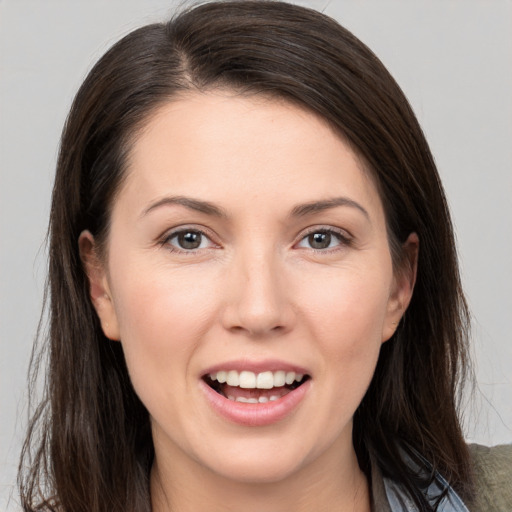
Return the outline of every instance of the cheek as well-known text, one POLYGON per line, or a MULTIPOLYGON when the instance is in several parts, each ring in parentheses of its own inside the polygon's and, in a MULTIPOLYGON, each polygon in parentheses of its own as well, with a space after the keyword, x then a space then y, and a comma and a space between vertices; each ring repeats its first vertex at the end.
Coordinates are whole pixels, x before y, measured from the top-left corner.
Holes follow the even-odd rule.
MULTIPOLYGON (((117 267, 117 275, 124 279, 112 279, 117 285, 114 290, 115 308, 119 324, 122 344, 131 378, 136 388, 152 382, 157 385, 159 381, 170 381, 173 375, 185 373, 191 356, 208 327, 215 306, 212 299, 216 295, 208 290, 207 283, 196 274, 172 272, 163 267, 149 270, 141 265, 126 265, 130 268, 117 267)), ((184 379, 175 379, 172 385, 184 385, 184 379)))
POLYGON ((333 272, 322 279, 316 278, 307 289, 307 294, 301 293, 298 289, 296 297, 300 293, 303 298, 302 302, 308 305, 304 308, 310 320, 311 325, 315 327, 318 339, 329 340, 333 346, 356 352, 373 342, 380 344, 383 326, 386 317, 389 293, 389 280, 383 272, 375 273, 344 269, 337 272, 333 272))
POLYGON ((331 380, 331 399, 346 405, 350 402, 354 409, 362 398, 373 375, 382 343, 382 334, 386 316, 389 291, 388 280, 382 273, 375 275, 369 273, 355 272, 338 272, 323 281, 324 286, 319 286, 322 282, 317 279, 314 287, 309 287, 308 307, 304 312, 308 328, 317 345, 317 349, 321 354, 324 367, 322 373, 331 380))
POLYGON ((191 268, 190 272, 174 271, 162 265, 152 268, 146 268, 142 265, 135 264, 124 270, 119 269, 119 278, 115 281, 117 285, 114 290, 116 314, 120 323, 121 333, 123 338, 129 337, 139 330, 149 333, 160 334, 167 338, 168 342, 184 334, 190 333, 190 329, 201 324, 201 318, 205 317, 214 305, 212 299, 214 295, 208 290, 213 287, 211 281, 203 278, 200 272, 191 268))

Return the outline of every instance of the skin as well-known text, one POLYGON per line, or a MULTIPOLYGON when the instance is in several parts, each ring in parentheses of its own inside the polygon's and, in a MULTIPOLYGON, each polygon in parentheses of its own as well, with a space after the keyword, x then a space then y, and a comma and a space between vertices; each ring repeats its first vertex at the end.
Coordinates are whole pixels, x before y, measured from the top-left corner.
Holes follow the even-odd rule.
POLYGON ((134 388, 150 413, 156 455, 150 483, 154 511, 286 511, 369 510, 369 489, 357 463, 352 443, 352 418, 372 378, 382 342, 389 340, 409 302, 414 285, 418 240, 413 233, 403 247, 409 264, 394 274, 382 203, 373 180, 348 145, 317 116, 287 103, 273 99, 239 96, 228 91, 191 93, 163 106, 153 115, 133 145, 126 178, 113 206, 106 259, 99 259, 92 234, 83 232, 78 245, 91 283, 91 296, 107 338, 121 341, 134 388), (243 426, 224 419, 209 406, 198 384, 207 367, 235 359, 254 361, 277 359, 306 368, 311 378, 309 391, 290 415, 275 424, 258 427, 243 426), (222 217, 164 200, 176 196, 205 200, 222 210, 222 217), (183 249, 175 232, 181 230, 201 230, 206 234, 197 250, 183 249), (342 197, 349 203, 292 215, 298 206, 342 197), (310 232, 333 231, 329 248, 311 247, 310 232))

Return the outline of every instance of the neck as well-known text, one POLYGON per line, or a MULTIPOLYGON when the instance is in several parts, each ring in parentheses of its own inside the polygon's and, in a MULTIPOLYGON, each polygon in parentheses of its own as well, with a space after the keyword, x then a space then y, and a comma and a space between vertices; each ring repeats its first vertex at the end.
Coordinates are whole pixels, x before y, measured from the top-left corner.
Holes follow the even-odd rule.
POLYGON ((168 464, 166 460, 156 457, 151 474, 151 495, 153 512, 194 512, 198 510, 207 510, 211 512, 224 512, 228 510, 251 512, 271 511, 276 512, 333 512, 370 512, 369 486, 365 476, 359 468, 353 446, 347 453, 337 457, 326 454, 278 482, 252 483, 228 479, 192 462, 192 468, 182 464, 168 464))

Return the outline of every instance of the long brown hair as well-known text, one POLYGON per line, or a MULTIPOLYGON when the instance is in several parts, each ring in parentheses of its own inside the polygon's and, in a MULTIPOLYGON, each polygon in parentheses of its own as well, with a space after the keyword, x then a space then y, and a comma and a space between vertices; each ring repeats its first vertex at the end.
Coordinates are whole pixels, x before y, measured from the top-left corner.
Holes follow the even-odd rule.
POLYGON ((258 94, 283 98, 313 111, 334 127, 362 158, 377 183, 385 209, 390 245, 396 267, 400 265, 400 246, 411 232, 417 232, 421 245, 415 291, 406 316, 393 338, 383 345, 375 374, 354 419, 354 443, 362 469, 369 473, 369 458, 376 460, 386 475, 404 484, 421 510, 432 510, 415 486, 415 479, 402 460, 400 449, 411 448, 429 461, 465 497, 470 492, 469 458, 457 414, 459 392, 467 369, 466 351, 468 315, 460 283, 452 226, 443 190, 427 142, 403 93, 377 57, 353 35, 329 17, 309 9, 273 1, 230 1, 209 3, 184 11, 167 23, 150 25, 136 30, 114 45, 91 70, 76 96, 63 131, 52 202, 49 231, 48 336, 40 336, 43 352, 34 351, 32 366, 34 379, 44 354, 49 357, 44 398, 33 414, 20 465, 19 484, 24 511, 47 510, 74 512, 150 511, 149 481, 153 452, 148 413, 131 386, 120 345, 104 337, 89 297, 87 279, 79 258, 77 240, 82 230, 89 229, 101 244, 108 236, 110 210, 119 189, 131 144, 152 112, 184 91, 226 87, 243 94, 258 94))

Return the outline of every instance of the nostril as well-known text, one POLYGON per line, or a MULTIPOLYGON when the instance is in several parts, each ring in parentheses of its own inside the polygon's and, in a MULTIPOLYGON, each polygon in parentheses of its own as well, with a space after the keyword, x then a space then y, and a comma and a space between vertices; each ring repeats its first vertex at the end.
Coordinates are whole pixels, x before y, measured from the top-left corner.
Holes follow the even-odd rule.
POLYGON ((286 327, 282 325, 276 325, 271 327, 267 327, 260 325, 251 325, 247 323, 244 325, 234 325, 229 328, 230 331, 236 333, 245 333, 252 337, 262 337, 270 335, 277 335, 286 331, 286 327))

